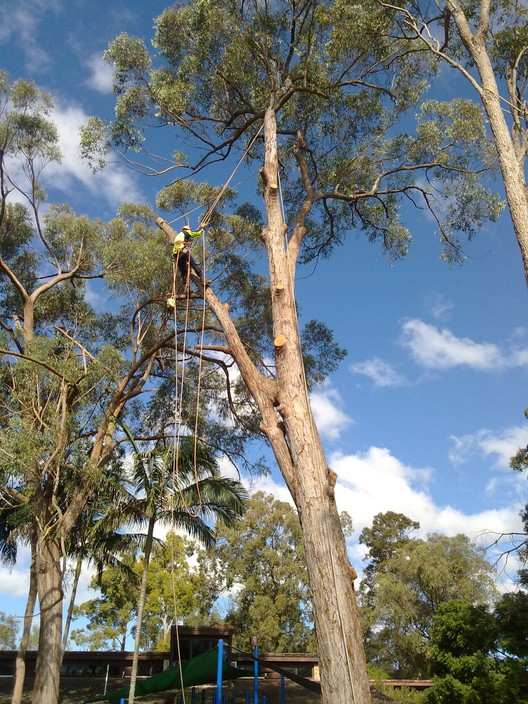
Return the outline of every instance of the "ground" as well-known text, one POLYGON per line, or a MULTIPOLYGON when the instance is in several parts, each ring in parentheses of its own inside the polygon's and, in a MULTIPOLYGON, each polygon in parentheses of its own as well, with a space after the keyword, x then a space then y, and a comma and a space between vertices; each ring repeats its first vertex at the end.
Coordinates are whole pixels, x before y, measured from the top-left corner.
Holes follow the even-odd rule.
MULTIPOLYGON (((69 678, 61 681, 61 691, 60 704, 82 704, 87 698, 101 694, 104 690, 104 679, 94 678, 69 678)), ((227 695, 227 704, 245 704, 246 700, 245 692, 250 691, 250 701, 253 702, 253 681, 245 679, 237 682, 224 684, 223 694, 227 695)), ((320 696, 311 692, 289 681, 286 685, 286 704, 318 704, 320 696)), ((273 680, 259 682, 259 697, 266 696, 266 704, 280 704, 281 699, 280 688, 280 680, 273 680)), ((146 703, 151 704, 172 704, 173 698, 167 693, 159 693, 137 699, 138 704, 146 703)), ((0 704, 9 704, 11 699, 12 678, 0 677, 0 704)), ((22 704, 30 704, 32 682, 28 680, 22 704)), ((108 692, 123 686, 123 680, 109 680, 108 687, 108 692)), ((385 697, 376 697, 373 704, 388 704, 391 700, 385 697)), ((208 687, 206 702, 210 704, 214 687, 208 687)), ((197 704, 201 702, 199 693, 196 698, 197 704)), ((185 701, 191 702, 190 695, 185 701)), ((198 693, 203 687, 197 687, 198 693)))

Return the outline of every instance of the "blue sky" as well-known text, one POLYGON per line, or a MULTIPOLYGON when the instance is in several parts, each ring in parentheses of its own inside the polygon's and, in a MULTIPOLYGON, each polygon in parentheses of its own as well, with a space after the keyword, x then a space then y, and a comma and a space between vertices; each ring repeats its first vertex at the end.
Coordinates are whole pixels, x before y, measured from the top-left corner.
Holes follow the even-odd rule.
MULTIPOLYGON (((423 535, 434 530, 451 535, 462 531, 488 545, 493 539, 487 531, 506 532, 520 530, 519 510, 526 501, 526 480, 508 469, 509 456, 528 441, 528 426, 522 413, 527 404, 528 348, 528 298, 518 249, 507 211, 498 222, 487 227, 466 248, 467 262, 456 269, 441 261, 434 223, 416 213, 408 213, 414 241, 407 259, 394 264, 382 256, 377 247, 353 233, 333 258, 299 271, 295 290, 305 319, 318 318, 332 328, 339 343, 349 351, 338 371, 312 397, 313 407, 331 467, 339 474, 336 490, 338 506, 352 515, 356 532, 348 545, 353 563, 360 570, 363 551, 356 538, 378 511, 397 510, 421 522, 423 535)), ((78 130, 90 114, 111 118, 113 106, 109 71, 100 58, 109 41, 122 31, 151 39, 153 19, 167 7, 163 1, 125 2, 121 0, 18 0, 15 4, 0 0, 0 66, 13 78, 31 78, 55 96, 55 117, 61 136, 63 163, 48 169, 46 179, 52 200, 69 203, 79 212, 110 219, 121 201, 137 199, 153 204, 156 185, 115 163, 94 177, 81 162, 77 148, 78 130)), ((28 579, 23 559, 12 571, 0 567, 0 610, 22 616, 28 579)), ((254 480, 253 485, 286 500, 288 494, 278 473, 274 471, 269 477, 254 480)), ((512 559, 502 573, 507 585, 517 566, 512 559)), ((225 175, 208 173, 211 182, 221 183, 225 175)), ((86 598, 87 571, 80 599, 86 598)))

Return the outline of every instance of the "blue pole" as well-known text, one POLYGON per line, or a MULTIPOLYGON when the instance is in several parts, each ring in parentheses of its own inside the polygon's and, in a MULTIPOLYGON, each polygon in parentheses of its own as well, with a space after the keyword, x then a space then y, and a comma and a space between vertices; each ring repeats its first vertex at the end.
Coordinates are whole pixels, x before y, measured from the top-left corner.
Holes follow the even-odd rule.
POLYGON ((248 691, 246 691, 245 696, 245 702, 246 704, 250 704, 250 692, 248 691))
MULTIPOLYGON (((254 704, 258 704, 258 672, 259 670, 258 665, 258 661, 255 658, 254 662, 254 704)), ((254 658, 258 657, 258 646, 254 646, 254 658)))
POLYGON ((219 638, 218 645, 217 672, 216 694, 215 699, 215 704, 221 704, 222 677, 223 655, 223 640, 219 638))
POLYGON ((285 679, 284 675, 281 675, 281 704, 286 704, 285 689, 285 679))

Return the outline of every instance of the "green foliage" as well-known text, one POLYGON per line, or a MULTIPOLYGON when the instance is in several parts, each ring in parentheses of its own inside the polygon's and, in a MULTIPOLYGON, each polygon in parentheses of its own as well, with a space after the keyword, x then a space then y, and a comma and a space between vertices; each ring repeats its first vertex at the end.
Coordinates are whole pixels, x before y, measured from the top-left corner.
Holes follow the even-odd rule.
MULTIPOLYGON (((213 575, 208 575, 202 570, 191 566, 190 562, 196 559, 200 562, 202 553, 195 542, 169 531, 164 541, 156 544, 149 566, 146 596, 141 635, 141 648, 147 650, 168 651, 170 647, 170 629, 176 620, 186 625, 206 625, 220 622, 214 611, 213 604, 217 594, 213 575), (215 597, 204 599, 207 592, 215 597)), ((75 609, 75 618, 87 618, 87 626, 72 631, 72 638, 76 644, 94 650, 116 650, 125 648, 126 636, 134 634, 137 614, 139 584, 143 568, 143 560, 130 557, 123 563, 129 567, 128 571, 119 566, 103 568, 100 576, 92 579, 90 589, 99 591, 100 595, 85 602, 75 609)))
POLYGON ((388 511, 388 512, 376 514, 373 519, 372 527, 363 529, 358 540, 368 548, 367 558, 369 561, 364 571, 364 575, 360 587, 361 602, 367 609, 371 604, 375 576, 384 570, 385 563, 392 557, 397 549, 404 546, 410 540, 409 532, 420 529, 420 524, 410 519, 403 514, 388 511))
MULTIPOLYGON (((526 503, 520 514, 524 528, 524 536, 521 537, 517 547, 521 562, 524 566, 528 560, 528 503, 526 503)), ((519 472, 525 472, 528 468, 528 446, 525 448, 520 448, 515 455, 511 458, 510 465, 513 470, 519 472)), ((521 570, 519 574, 521 583, 528 587, 528 574, 526 570, 521 570)), ((525 418, 528 419, 528 409, 525 409, 524 414, 525 418)))
POLYGON ((8 615, 0 611, 0 649, 7 650, 15 650, 17 646, 17 639, 19 628, 19 623, 15 617, 8 615))
POLYGON ((60 160, 60 153, 57 146, 58 136, 55 125, 48 119, 53 106, 52 98, 48 93, 40 92, 33 81, 20 80, 14 81, 10 86, 6 73, 2 71, 0 83, 0 142, 2 146, 2 161, 8 156, 15 155, 17 159, 23 153, 26 164, 36 163, 40 167, 37 172, 48 162, 60 160))
POLYGON ((309 380, 309 388, 322 383, 329 375, 335 371, 347 352, 336 343, 333 338, 333 332, 324 324, 315 320, 311 320, 305 324, 301 334, 301 338, 303 346, 303 356, 306 375, 309 380))
POLYGON ((499 634, 499 647, 502 652, 508 653, 520 659, 528 660, 528 592, 519 590, 515 592, 510 592, 503 595, 495 606, 494 614, 499 634))
MULTIPOLYGON (((431 649, 435 659, 435 685, 425 693, 424 701, 439 704, 457 703, 464 704, 478 703, 487 704, 523 702, 527 701, 523 686, 526 681, 525 669, 527 662, 525 657, 523 662, 512 655, 511 649, 499 653, 498 646, 504 621, 485 606, 471 604, 462 599, 455 599, 438 606, 431 635, 431 649)), ((517 623, 518 635, 526 641, 526 633, 523 629, 523 624, 517 623)), ((513 624, 509 624, 510 633, 513 624)))
POLYGON ((234 644, 243 649, 248 647, 250 633, 258 633, 260 648, 266 652, 306 652, 312 650, 314 645, 309 594, 300 525, 297 515, 290 505, 259 492, 252 496, 245 517, 231 529, 219 528, 216 552, 219 561, 218 570, 225 583, 225 587, 231 594, 231 601, 226 618, 227 623, 234 626, 234 644))
MULTIPOLYGON (((105 569, 99 577, 93 577, 89 588, 99 590, 102 596, 86 601, 74 610, 74 618, 85 617, 88 623, 85 629, 72 630, 71 638, 79 646, 93 650, 124 650, 127 636, 130 632, 137 606, 138 577, 133 578, 134 571, 125 573, 121 568, 114 567, 105 569)), ((130 557, 127 562, 132 569, 134 562, 130 557)))
POLYGON ((495 68, 499 76, 515 82, 521 89, 525 84, 525 80, 528 73, 528 58, 526 54, 526 47, 528 43, 528 32, 527 28, 528 12, 524 4, 515 0, 507 0, 498 4, 497 12, 497 30, 493 34, 493 41, 490 47, 490 55, 494 63, 495 68))
MULTIPOLYGON (((204 0, 170 7, 156 19, 152 57, 141 39, 122 34, 113 41, 104 57, 114 66, 114 89, 117 95, 116 120, 108 126, 91 119, 82 134, 86 152, 99 161, 104 150, 116 146, 140 150, 151 126, 170 126, 182 138, 201 148, 200 156, 175 155, 171 168, 184 169, 182 176, 229 156, 233 148, 246 146, 254 135, 267 105, 273 105, 276 113, 284 200, 290 229, 296 221, 306 227, 300 254, 302 262, 328 255, 353 228, 363 231, 369 239, 379 241, 387 255, 398 258, 406 254, 412 238, 399 216, 403 198, 421 204, 432 211, 437 221, 445 258, 460 262, 464 257, 457 236, 462 233, 470 237, 488 218, 495 219, 500 211, 500 201, 481 184, 480 175, 493 165, 495 153, 486 139, 482 112, 468 101, 426 104, 418 119, 416 131, 398 132, 397 121, 415 109, 434 70, 435 60, 425 52, 413 51, 413 41, 404 36, 397 39, 398 13, 371 0, 352 5, 344 0, 308 3, 300 7, 290 0, 261 5, 204 0), (295 219, 307 205, 301 221, 295 219)), ((164 208, 185 202, 194 187, 181 178, 161 191, 157 206, 164 208)), ((256 142, 248 158, 262 157, 261 146, 256 142)))
POLYGON ((407 687, 400 687, 380 686, 380 691, 388 697, 390 701, 396 704, 422 704, 425 693, 421 691, 407 687))
POLYGON ((465 598, 469 602, 485 602, 495 593, 491 565, 484 559, 482 550, 474 546, 465 535, 450 537, 432 534, 425 540, 410 538, 408 532, 420 526, 401 514, 389 513, 375 516, 372 529, 364 529, 359 540, 369 547, 370 563, 365 571, 366 577, 360 591, 360 602, 364 613, 367 655, 370 661, 384 668, 395 677, 427 677, 430 673, 432 658, 429 641, 434 617, 440 605, 457 597, 465 598))

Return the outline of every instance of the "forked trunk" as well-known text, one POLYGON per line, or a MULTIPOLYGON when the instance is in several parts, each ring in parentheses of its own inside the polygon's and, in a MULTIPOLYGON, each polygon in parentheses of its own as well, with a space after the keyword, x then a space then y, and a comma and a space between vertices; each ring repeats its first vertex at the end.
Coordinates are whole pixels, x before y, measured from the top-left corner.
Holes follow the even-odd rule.
MULTIPOLYGON (((479 31, 472 32, 463 8, 457 0, 448 0, 447 6, 456 23, 462 42, 474 61, 481 81, 480 95, 493 136, 513 227, 521 253, 526 283, 528 284, 528 201, 526 191, 524 167, 525 156, 523 148, 517 152, 505 115, 505 104, 502 100, 487 45, 490 7, 489 3, 482 3, 480 9, 481 14, 479 31), (486 27, 487 31, 480 31, 486 27)), ((515 95, 510 95, 511 101, 515 100, 515 95)))
MULTIPOLYGON (((301 522, 314 609, 314 615, 321 674, 322 704, 370 704, 371 696, 353 583, 356 575, 348 560, 345 541, 334 498, 335 474, 328 468, 319 435, 312 415, 304 371, 294 292, 294 269, 299 237, 292 238, 285 247, 286 229, 279 200, 278 165, 274 105, 266 110, 264 131, 265 141, 265 164, 261 171, 266 205, 267 225, 262 234, 268 256, 272 302, 277 378, 273 380, 261 373, 251 361, 229 316, 229 305, 221 303, 211 288, 202 288, 203 296, 222 327, 229 349, 248 388, 259 408, 262 418, 261 429, 270 442, 277 462, 294 500, 301 522)), ((159 217, 156 224, 170 237, 173 229, 159 217)))

